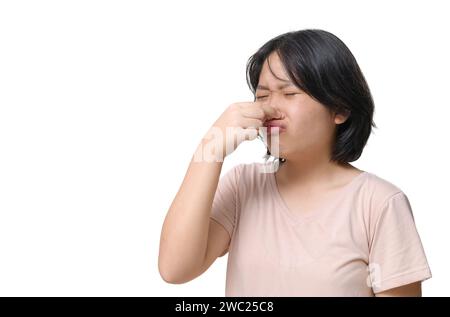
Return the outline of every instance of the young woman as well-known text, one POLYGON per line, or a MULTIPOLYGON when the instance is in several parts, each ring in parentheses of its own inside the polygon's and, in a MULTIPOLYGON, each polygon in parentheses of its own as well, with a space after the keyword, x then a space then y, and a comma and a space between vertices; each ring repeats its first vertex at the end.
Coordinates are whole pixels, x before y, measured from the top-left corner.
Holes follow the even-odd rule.
POLYGON ((247 80, 255 98, 254 102, 232 104, 227 108, 200 142, 180 188, 168 212, 162 229, 159 258, 160 275, 169 283, 184 283, 200 275, 219 257, 229 253, 225 296, 421 296, 421 282, 432 276, 415 224, 410 204, 404 192, 393 184, 372 173, 358 169, 349 163, 359 158, 375 124, 373 120, 374 105, 368 85, 353 55, 344 43, 334 35, 322 30, 301 30, 280 35, 263 45, 249 60, 247 67, 247 80), (278 136, 277 166, 272 174, 267 172, 267 163, 239 164, 220 178, 223 161, 220 154, 228 155, 244 140, 253 140, 263 128, 267 128, 268 137, 278 136))

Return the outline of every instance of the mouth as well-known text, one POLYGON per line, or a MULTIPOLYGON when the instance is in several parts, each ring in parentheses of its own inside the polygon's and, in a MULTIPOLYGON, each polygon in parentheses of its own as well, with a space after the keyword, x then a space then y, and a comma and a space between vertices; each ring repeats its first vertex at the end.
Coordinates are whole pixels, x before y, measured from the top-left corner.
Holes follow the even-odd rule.
POLYGON ((263 126, 267 128, 267 134, 281 133, 286 131, 286 126, 282 121, 278 120, 269 120, 265 122, 264 122, 263 126))

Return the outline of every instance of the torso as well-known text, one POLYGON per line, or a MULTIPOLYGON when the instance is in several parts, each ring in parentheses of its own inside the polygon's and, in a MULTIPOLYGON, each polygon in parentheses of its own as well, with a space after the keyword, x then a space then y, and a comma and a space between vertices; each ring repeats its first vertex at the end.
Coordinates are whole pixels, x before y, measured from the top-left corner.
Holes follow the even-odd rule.
POLYGON ((291 184, 284 182, 282 177, 279 177, 278 172, 275 175, 279 193, 285 202, 289 210, 294 213, 305 214, 312 210, 319 209, 325 201, 326 203, 330 197, 338 194, 341 189, 352 182, 353 179, 363 172, 363 171, 352 166, 351 168, 345 168, 339 172, 339 181, 334 184, 325 184, 317 186, 324 189, 314 192, 310 190, 303 189, 291 184))

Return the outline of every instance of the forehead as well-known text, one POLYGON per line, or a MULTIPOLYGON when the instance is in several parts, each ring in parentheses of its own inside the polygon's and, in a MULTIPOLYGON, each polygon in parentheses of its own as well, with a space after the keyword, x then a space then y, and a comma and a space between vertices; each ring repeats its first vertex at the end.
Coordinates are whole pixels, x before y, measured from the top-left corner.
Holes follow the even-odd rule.
POLYGON ((291 82, 279 57, 277 53, 272 53, 264 62, 260 75, 259 79, 259 83, 256 89, 264 90, 268 90, 269 86, 273 86, 279 89, 282 89, 286 87, 293 86, 293 83, 291 82))

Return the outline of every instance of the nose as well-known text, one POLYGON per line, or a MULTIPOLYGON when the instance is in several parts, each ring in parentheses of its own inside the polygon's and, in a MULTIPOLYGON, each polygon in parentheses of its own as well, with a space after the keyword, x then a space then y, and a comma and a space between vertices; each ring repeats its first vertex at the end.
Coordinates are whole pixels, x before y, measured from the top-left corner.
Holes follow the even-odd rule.
POLYGON ((280 101, 277 101, 277 98, 273 98, 273 95, 271 94, 262 105, 266 107, 271 109, 270 113, 273 113, 273 117, 269 118, 268 119, 268 120, 277 119, 281 119, 284 117, 283 113, 279 107, 280 101))

